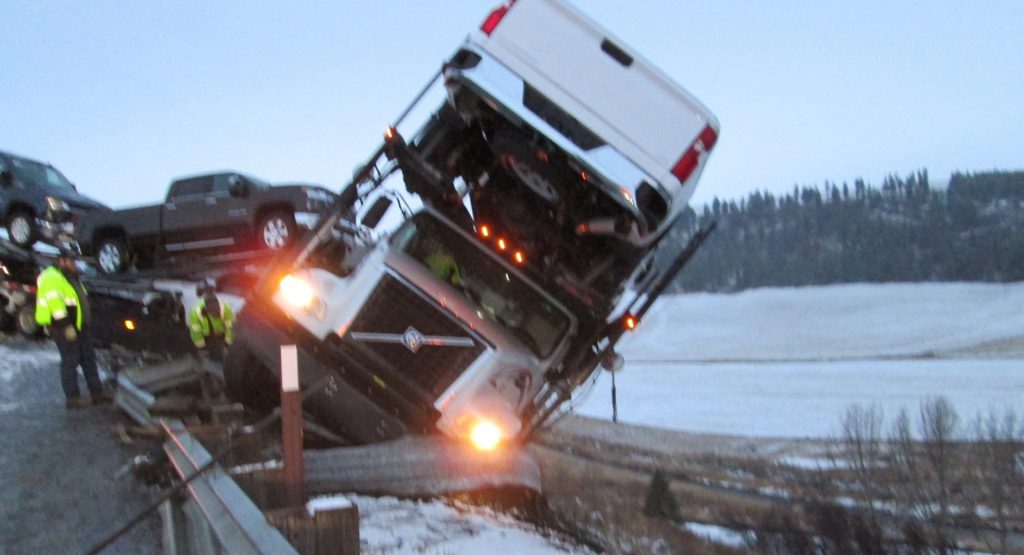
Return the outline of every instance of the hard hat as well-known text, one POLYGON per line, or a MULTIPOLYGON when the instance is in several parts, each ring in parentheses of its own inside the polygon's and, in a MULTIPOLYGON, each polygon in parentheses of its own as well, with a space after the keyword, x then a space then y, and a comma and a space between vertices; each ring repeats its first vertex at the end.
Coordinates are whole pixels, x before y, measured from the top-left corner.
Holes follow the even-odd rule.
POLYGON ((216 280, 213 278, 208 276, 203 278, 197 286, 197 295, 201 295, 207 292, 216 292, 216 280))

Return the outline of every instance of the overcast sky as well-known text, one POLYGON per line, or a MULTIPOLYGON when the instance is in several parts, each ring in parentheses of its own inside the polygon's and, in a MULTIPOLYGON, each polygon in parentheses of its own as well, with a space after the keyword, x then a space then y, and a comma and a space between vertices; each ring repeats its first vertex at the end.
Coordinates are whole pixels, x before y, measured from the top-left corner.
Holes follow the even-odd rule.
MULTIPOLYGON (((379 142, 382 131, 498 0, 424 0, 284 2, 74 0, 0 0, 0 149, 52 162, 86 193, 115 207, 158 201, 173 176, 231 167, 274 181, 308 181, 339 189, 379 142)), ((933 181, 944 181, 952 170, 1024 169, 1024 5, 1017 0, 832 2, 578 0, 574 3, 681 83, 717 115, 723 127, 720 140, 693 200, 699 204, 716 196, 735 199, 755 189, 785 192, 794 186, 864 179, 877 186, 886 174, 928 169, 933 181)))

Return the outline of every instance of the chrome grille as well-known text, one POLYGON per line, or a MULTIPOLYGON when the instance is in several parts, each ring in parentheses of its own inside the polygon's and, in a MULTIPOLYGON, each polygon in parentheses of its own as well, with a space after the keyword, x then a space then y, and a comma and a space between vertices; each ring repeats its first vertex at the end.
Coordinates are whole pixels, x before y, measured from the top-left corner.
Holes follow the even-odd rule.
POLYGON ((432 403, 475 360, 481 355, 484 349, 483 345, 440 307, 433 302, 391 276, 386 275, 372 294, 346 333, 342 342, 347 351, 370 369, 379 371, 382 376, 396 375, 407 381, 421 394, 428 394, 432 403))

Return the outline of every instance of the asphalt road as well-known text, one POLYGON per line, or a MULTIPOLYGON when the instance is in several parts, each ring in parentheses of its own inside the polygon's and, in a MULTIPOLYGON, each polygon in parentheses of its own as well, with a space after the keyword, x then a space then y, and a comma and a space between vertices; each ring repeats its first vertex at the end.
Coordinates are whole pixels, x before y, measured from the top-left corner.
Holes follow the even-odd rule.
MULTIPOLYGON (((152 450, 153 444, 121 444, 113 430, 117 423, 130 423, 117 409, 109 405, 73 411, 66 410, 59 382, 58 355, 51 341, 33 342, 18 337, 0 334, 0 555, 84 553, 146 507, 160 493, 135 480, 130 473, 119 472, 131 457, 152 450)), ((160 553, 160 518, 154 514, 102 553, 139 554, 160 553)))

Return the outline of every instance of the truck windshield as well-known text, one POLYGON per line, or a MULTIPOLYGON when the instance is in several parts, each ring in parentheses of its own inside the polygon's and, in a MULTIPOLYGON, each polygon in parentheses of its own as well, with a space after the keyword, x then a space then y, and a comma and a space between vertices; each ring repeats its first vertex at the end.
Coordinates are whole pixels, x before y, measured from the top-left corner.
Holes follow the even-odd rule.
POLYGON ((478 315, 497 323, 509 331, 541 358, 546 357, 557 347, 570 327, 570 321, 567 314, 528 283, 483 250, 471 240, 426 212, 416 215, 395 234, 392 244, 400 251, 419 261, 441 279, 446 280, 477 306, 478 315))
POLYGON ((12 161, 13 173, 21 182, 39 186, 47 185, 52 188, 61 189, 72 190, 73 186, 61 173, 51 166, 45 165, 41 163, 32 161, 14 158, 12 161))

